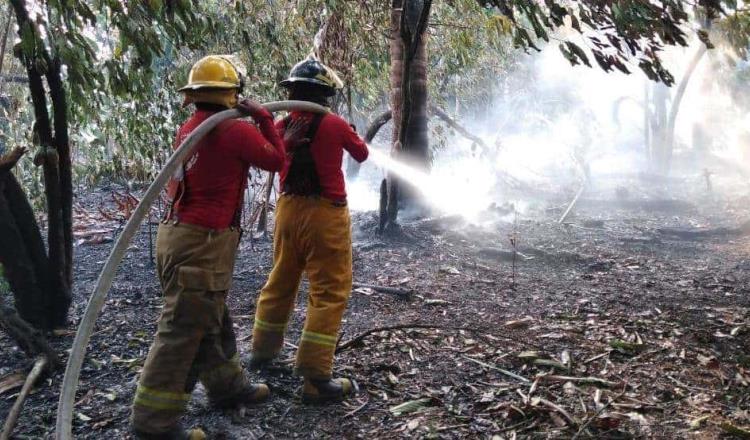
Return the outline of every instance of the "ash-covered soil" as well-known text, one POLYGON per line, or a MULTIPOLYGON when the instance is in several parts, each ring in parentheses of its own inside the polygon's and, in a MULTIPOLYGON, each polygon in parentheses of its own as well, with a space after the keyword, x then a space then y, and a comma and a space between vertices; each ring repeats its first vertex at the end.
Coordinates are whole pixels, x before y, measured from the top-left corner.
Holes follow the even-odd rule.
MULTIPOLYGON (((374 332, 337 354, 336 374, 356 378, 361 389, 357 396, 342 404, 321 407, 301 405, 298 379, 291 374, 291 363, 304 316, 306 285, 302 289, 282 358, 273 369, 251 375, 272 385, 275 394, 267 404, 222 413, 209 407, 201 387, 194 393, 184 424, 203 427, 212 439, 363 438, 599 438, 722 439, 722 424, 750 427, 750 263, 746 260, 750 237, 740 230, 694 238, 677 236, 660 228, 734 228, 749 219, 748 197, 701 194, 690 202, 685 191, 674 189, 675 201, 663 201, 638 180, 626 191, 584 194, 567 225, 557 223, 574 190, 526 204, 517 216, 499 207, 474 224, 453 216, 404 222, 402 237, 382 240, 376 233, 375 213, 355 213, 354 281, 413 290, 409 299, 360 287, 353 292, 343 326, 342 344, 373 328, 402 325, 406 328, 374 332)), ((138 374, 147 353, 161 305, 159 287, 149 255, 148 229, 145 224, 121 267, 94 334, 81 377, 74 428, 77 439, 127 438, 127 417, 138 374)), ((256 297, 271 267, 271 242, 264 238, 252 240, 245 234, 229 300, 242 353, 248 352, 256 297)), ((63 357, 112 242, 94 239, 76 246, 75 301, 68 333, 50 338, 63 357)), ((16 438, 47 438, 52 434, 62 371, 42 382, 28 400, 16 430, 16 438)), ((0 333, 0 377, 29 368, 30 360, 0 333)), ((99 202, 108 200, 108 190, 100 189, 79 199, 83 211, 95 218, 99 202)), ((0 418, 6 417, 18 389, 0 395, 0 418)))

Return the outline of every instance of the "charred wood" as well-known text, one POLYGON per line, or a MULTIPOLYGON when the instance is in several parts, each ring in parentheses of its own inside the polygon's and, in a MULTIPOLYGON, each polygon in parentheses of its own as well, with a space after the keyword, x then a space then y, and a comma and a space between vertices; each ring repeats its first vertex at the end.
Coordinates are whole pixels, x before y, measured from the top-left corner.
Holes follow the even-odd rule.
POLYGON ((7 440, 11 438, 11 435, 23 407, 24 402, 30 393, 34 385, 42 374, 49 362, 47 357, 39 357, 36 361, 25 382, 19 395, 9 413, 4 424, 3 430, 0 436, 0 440, 7 440))
POLYGON ((750 234, 750 220, 736 227, 701 228, 699 229, 675 228, 670 227, 658 228, 657 231, 659 234, 673 238, 677 238, 689 240, 718 237, 723 237, 742 236, 750 234))
POLYGON ((351 287, 358 288, 367 288, 376 291, 380 292, 394 295, 398 297, 405 298, 409 298, 413 294, 413 290, 409 289, 396 287, 382 286, 360 283, 353 283, 351 287))

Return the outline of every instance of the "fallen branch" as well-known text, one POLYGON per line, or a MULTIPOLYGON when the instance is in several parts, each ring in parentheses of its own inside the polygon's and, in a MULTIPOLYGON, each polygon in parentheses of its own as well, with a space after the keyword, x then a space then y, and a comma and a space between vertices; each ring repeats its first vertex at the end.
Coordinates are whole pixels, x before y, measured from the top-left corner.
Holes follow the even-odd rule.
POLYGON ((541 398, 540 397, 539 402, 546 407, 555 411, 562 415, 568 422, 577 427, 579 424, 568 412, 558 405, 545 399, 541 398))
POLYGON ((49 345, 43 334, 29 324, 19 316, 15 309, 4 304, 1 296, 0 299, 0 329, 4 330, 18 345, 26 354, 32 357, 43 356, 47 358, 51 368, 56 367, 59 361, 55 352, 49 345))
MULTIPOLYGON (((522 420, 521 422, 505 427, 502 428, 496 431, 492 431, 496 434, 502 433, 514 430, 517 428, 519 428, 525 424, 529 422, 529 420, 522 420)), ((533 423, 529 426, 533 426, 536 424, 536 420, 531 420, 533 423)))
POLYGON ((462 136, 476 144, 482 149, 484 154, 490 154, 491 149, 482 139, 477 136, 472 134, 465 128, 452 118, 444 111, 435 105, 431 105, 429 110, 434 115, 445 122, 449 126, 462 136))
MULTIPOLYGON (((364 139, 365 143, 370 144, 382 127, 392 119, 392 110, 388 110, 375 117, 368 127, 365 134, 364 139)), ((361 165, 361 164, 349 156, 347 160, 347 165, 346 176, 349 178, 354 178, 358 175, 361 165)))
POLYGON ((598 385, 604 387, 613 387, 618 385, 618 383, 599 378, 593 377, 574 377, 570 376, 550 375, 541 375, 537 377, 542 381, 555 382, 568 382, 593 385, 598 385))
POLYGON ((625 391, 619 394, 619 395, 612 399, 606 404, 601 407, 594 415, 586 420, 582 425, 578 431, 572 438, 571 440, 575 440, 584 432, 585 432, 588 427, 592 422, 594 420, 600 416, 607 408, 614 404, 615 401, 622 397, 625 393, 625 391))
POLYGON ((558 223, 562 224, 567 218, 574 207, 583 193, 585 188, 585 183, 584 183, 574 197, 568 206, 566 210, 558 221, 558 223))
POLYGON ((9 413, 6 419, 3 429, 2 434, 0 434, 0 440, 8 440, 15 426, 26 399, 35 383, 45 368, 48 362, 47 357, 39 357, 36 361, 25 382, 19 395, 9 413))
POLYGON ((451 330, 478 331, 476 329, 464 327, 453 327, 429 324, 412 323, 410 324, 402 324, 378 327, 365 331, 354 337, 345 343, 340 345, 336 350, 336 353, 338 353, 352 347, 371 335, 382 331, 386 331, 410 329, 428 329, 451 330))
POLYGON ((719 424, 720 428, 727 433, 741 439, 750 439, 750 430, 738 427, 726 422, 724 422, 719 424))
POLYGON ((503 261, 513 261, 513 259, 519 257, 526 261, 535 259, 536 257, 527 255, 523 253, 516 250, 508 250, 500 248, 494 247, 483 247, 476 252, 480 257, 491 258, 503 261))
POLYGON ((352 286, 354 288, 368 288, 378 292, 392 294, 404 298, 410 297, 413 293, 413 289, 408 289, 393 287, 373 285, 369 284, 357 283, 353 283, 352 286))
POLYGON ((0 175, 1 175, 10 171, 27 151, 27 149, 23 147, 17 147, 5 155, 0 155, 0 175))
POLYGON ((365 408, 369 403, 369 397, 362 405, 347 413, 342 417, 344 418, 348 418, 356 414, 365 408))
POLYGON ((717 237, 741 236, 750 234, 750 221, 742 224, 737 227, 732 228, 722 227, 710 229, 699 229, 671 228, 672 227, 658 228, 656 231, 660 234, 666 236, 689 240, 694 239, 717 237))
POLYGON ((466 356, 461 357, 465 359, 475 363, 479 365, 499 372, 505 375, 518 380, 527 383, 531 381, 524 377, 511 372, 493 365, 488 364, 483 362, 466 356))

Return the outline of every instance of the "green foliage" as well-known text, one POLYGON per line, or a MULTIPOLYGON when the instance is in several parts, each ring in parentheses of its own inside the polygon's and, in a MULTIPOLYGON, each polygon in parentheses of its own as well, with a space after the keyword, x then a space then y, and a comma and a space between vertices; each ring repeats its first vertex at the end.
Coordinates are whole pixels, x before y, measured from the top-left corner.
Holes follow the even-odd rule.
MULTIPOLYGON (((63 61, 70 101, 71 139, 74 152, 74 173, 81 182, 93 183, 101 179, 149 181, 168 156, 176 127, 187 115, 175 90, 185 82, 192 62, 208 53, 236 54, 248 68, 245 95, 261 101, 283 99, 283 92, 277 85, 293 65, 314 50, 340 73, 348 86, 337 103, 337 110, 362 124, 378 109, 388 105, 390 63, 388 52, 391 2, 323 0, 269 0, 191 1, 49 0, 34 18, 38 26, 21 29, 15 54, 34 59, 41 66, 56 56, 63 61), (323 43, 315 48, 316 34, 323 43)), ((492 101, 496 79, 518 66, 518 51, 513 48, 531 49, 559 37, 554 31, 561 27, 584 34, 583 39, 564 38, 557 42, 563 55, 574 64, 597 65, 606 70, 630 71, 633 59, 651 78, 671 83, 672 77, 661 65, 658 52, 666 44, 685 44, 689 16, 684 3, 667 0, 655 3, 627 0, 604 4, 590 0, 533 2, 528 0, 450 0, 434 4, 429 27, 429 89, 432 100, 442 106, 472 106, 492 101)), ((10 118, 12 127, 2 129, 9 145, 30 144, 31 109, 21 105, 10 118)), ((745 56, 747 44, 741 45, 750 30, 746 14, 727 15, 721 28, 740 56, 745 56)), ((40 195, 39 172, 25 158, 18 170, 27 188, 40 195)), ((703 15, 715 16, 718 11, 708 8, 703 15)), ((25 93, 17 97, 23 103, 25 93)))
POLYGON ((713 27, 712 32, 706 36, 716 40, 725 47, 734 52, 735 55, 743 59, 747 59, 748 51, 748 37, 750 34, 750 11, 737 11, 717 21, 713 27))
MULTIPOLYGON (((711 2, 700 2, 694 11, 688 10, 692 4, 676 0, 662 0, 647 2, 636 0, 620 0, 612 2, 602 2, 591 0, 577 0, 566 2, 547 0, 542 3, 529 0, 478 0, 483 6, 497 11, 513 23, 513 41, 515 46, 526 50, 537 48, 538 40, 550 41, 550 32, 562 27, 574 30, 580 35, 584 45, 566 38, 559 45, 561 52, 573 64, 592 65, 590 55, 599 67, 605 71, 618 70, 629 74, 628 64, 634 59, 638 66, 650 79, 670 84, 674 83, 674 77, 662 64, 659 55, 664 46, 686 46, 688 42, 687 30, 690 26, 690 13, 699 14, 710 22, 738 9, 734 0, 722 0, 711 2)), ((702 40, 707 41, 707 35, 700 29, 697 33, 702 40)), ((740 34, 747 38, 747 29, 743 29, 740 34)))

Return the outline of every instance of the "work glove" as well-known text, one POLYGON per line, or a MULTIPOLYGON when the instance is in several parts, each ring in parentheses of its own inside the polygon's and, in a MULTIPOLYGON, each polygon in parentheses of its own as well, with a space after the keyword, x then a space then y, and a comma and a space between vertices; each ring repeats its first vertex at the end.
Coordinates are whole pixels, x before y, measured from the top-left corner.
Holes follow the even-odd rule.
POLYGON ((292 150, 298 146, 310 142, 310 139, 306 137, 308 128, 311 121, 305 118, 297 118, 286 125, 284 129, 284 135, 283 140, 288 150, 292 150))
POLYGON ((248 98, 245 98, 238 102, 236 108, 241 112, 246 115, 250 116, 257 121, 258 119, 265 118, 272 118, 272 115, 258 102, 248 98))

